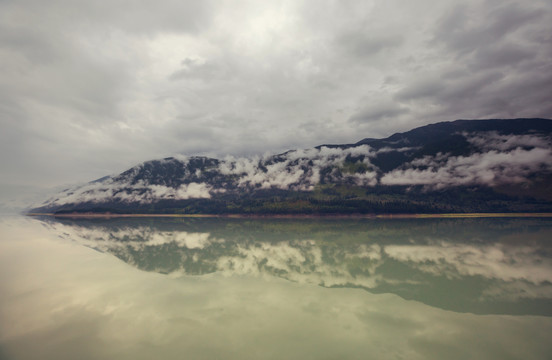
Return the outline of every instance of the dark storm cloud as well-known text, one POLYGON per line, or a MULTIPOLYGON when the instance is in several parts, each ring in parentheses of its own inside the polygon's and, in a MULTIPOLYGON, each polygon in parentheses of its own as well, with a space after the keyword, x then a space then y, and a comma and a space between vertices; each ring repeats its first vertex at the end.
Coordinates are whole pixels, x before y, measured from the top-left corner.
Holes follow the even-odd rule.
POLYGON ((491 87, 495 84, 503 79, 505 75, 503 73, 496 71, 491 72, 471 73, 464 74, 456 78, 448 80, 447 88, 437 94, 437 99, 442 103, 448 104, 457 101, 461 101, 474 100, 489 87, 491 87))
POLYGON ((510 2, 500 2, 488 1, 478 6, 470 6, 466 3, 454 7, 451 11, 441 18, 435 31, 434 41, 445 45, 449 51, 453 52, 460 56, 468 54, 481 48, 486 48, 511 36, 525 27, 536 23, 543 15, 542 9, 533 7, 529 4, 524 3, 523 5, 510 2))
MULTIPOLYGON (((398 103, 407 104, 411 111, 408 115, 434 121, 468 118, 551 117, 552 103, 547 94, 552 90, 551 54, 552 46, 552 5, 546 2, 523 3, 486 1, 482 2, 466 2, 448 9, 442 13, 435 27, 428 27, 428 45, 423 58, 410 57, 408 65, 414 70, 409 74, 403 74, 400 88, 390 96, 398 103)), ((396 123, 404 124, 404 117, 396 123)))
POLYGON ((366 123, 378 121, 384 119, 396 117, 403 114, 407 113, 408 109, 400 106, 398 103, 389 102, 387 103, 382 103, 374 104, 363 109, 351 117, 351 121, 361 123, 366 123))
POLYGON ((483 51, 479 51, 474 62, 474 67, 481 70, 492 68, 497 68, 507 66, 516 66, 524 61, 533 59, 533 51, 527 46, 509 43, 497 45, 490 45, 483 51))
POLYGON ((408 101, 423 98, 436 96, 439 93, 446 88, 445 82, 445 78, 433 78, 423 77, 425 78, 417 79, 413 80, 411 84, 397 92, 395 96, 397 101, 408 101))

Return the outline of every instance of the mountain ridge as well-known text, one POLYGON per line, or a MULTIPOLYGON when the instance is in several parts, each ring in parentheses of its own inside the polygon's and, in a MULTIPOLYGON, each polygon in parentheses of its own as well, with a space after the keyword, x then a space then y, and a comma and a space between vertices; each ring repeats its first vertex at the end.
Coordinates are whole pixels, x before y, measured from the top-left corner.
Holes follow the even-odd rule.
POLYGON ((280 154, 245 158, 221 158, 176 156, 144 162, 117 175, 101 178, 83 186, 68 189, 30 212, 114 212, 238 214, 321 214, 443 212, 552 212, 552 199, 549 185, 552 181, 552 121, 547 118, 515 119, 460 120, 430 124, 381 139, 366 138, 351 144, 320 145, 313 148, 290 150, 280 154))

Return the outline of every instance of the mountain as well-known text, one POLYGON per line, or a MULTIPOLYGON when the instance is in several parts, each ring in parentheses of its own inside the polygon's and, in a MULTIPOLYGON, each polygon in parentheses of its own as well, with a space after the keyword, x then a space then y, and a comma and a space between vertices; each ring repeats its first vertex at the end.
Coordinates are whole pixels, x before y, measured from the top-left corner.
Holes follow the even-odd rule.
POLYGON ((250 214, 342 214, 365 213, 532 212, 552 212, 552 119, 495 119, 490 120, 459 120, 428 125, 382 139, 368 138, 353 144, 323 145, 308 149, 293 150, 272 156, 244 158, 227 157, 223 159, 179 156, 145 162, 118 175, 105 177, 82 186, 66 189, 30 212, 70 212, 250 214))

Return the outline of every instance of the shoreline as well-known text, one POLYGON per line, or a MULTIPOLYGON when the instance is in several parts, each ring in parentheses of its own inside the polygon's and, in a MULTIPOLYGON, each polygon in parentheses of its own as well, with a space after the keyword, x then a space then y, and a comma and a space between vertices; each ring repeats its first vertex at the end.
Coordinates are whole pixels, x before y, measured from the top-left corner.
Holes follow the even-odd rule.
POLYGON ((98 218, 102 219, 119 218, 219 218, 284 219, 337 219, 341 218, 360 219, 427 219, 454 218, 530 218, 534 217, 545 218, 552 218, 552 213, 454 213, 432 214, 275 214, 271 215, 267 214, 125 214, 103 213, 64 213, 60 214, 52 213, 26 213, 25 216, 45 216, 57 218, 91 219, 98 218))

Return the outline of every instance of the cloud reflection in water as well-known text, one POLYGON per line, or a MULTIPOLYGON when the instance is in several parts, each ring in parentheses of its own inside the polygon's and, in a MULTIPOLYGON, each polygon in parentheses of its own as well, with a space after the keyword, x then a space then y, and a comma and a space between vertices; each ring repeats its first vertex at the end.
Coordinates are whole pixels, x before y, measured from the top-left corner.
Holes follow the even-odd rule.
POLYGON ((461 306, 484 310, 509 302, 516 311, 504 306, 493 312, 528 313, 528 303, 520 302, 519 294, 533 293, 533 304, 550 307, 540 285, 524 278, 488 279, 480 275, 464 275, 457 271, 441 277, 416 268, 442 260, 411 259, 400 262, 385 251, 390 247, 435 246, 443 242, 453 246, 482 248, 500 245, 507 256, 520 240, 540 259, 547 260, 550 225, 547 221, 395 221, 264 221, 197 219, 173 221, 133 220, 40 222, 29 219, 0 220, 0 359, 179 359, 183 358, 270 359, 346 358, 409 359, 546 359, 552 352, 549 335, 552 330, 552 316, 479 315, 441 310, 461 306), (462 305, 468 297, 460 294, 470 288, 486 305, 478 308, 472 303, 462 305), (358 286, 362 280, 364 288, 326 288, 316 285, 321 281, 342 286, 358 286), (419 300, 407 301, 394 294, 419 300), (116 256, 132 264, 119 261, 116 256))
POLYGON ((217 273, 227 276, 274 276, 295 282, 330 287, 362 288, 373 293, 392 293, 436 307, 460 312, 552 315, 552 249, 547 240, 552 232, 552 221, 525 219, 353 220, 319 220, 169 219, 144 221, 135 219, 77 220, 66 219, 46 222, 60 237, 113 255, 142 270, 168 274, 172 277, 217 273))

